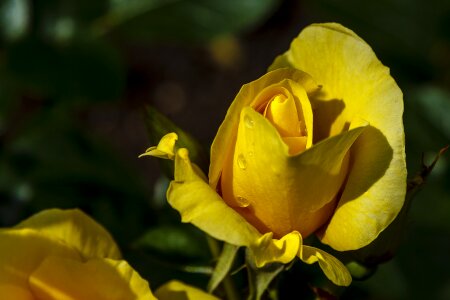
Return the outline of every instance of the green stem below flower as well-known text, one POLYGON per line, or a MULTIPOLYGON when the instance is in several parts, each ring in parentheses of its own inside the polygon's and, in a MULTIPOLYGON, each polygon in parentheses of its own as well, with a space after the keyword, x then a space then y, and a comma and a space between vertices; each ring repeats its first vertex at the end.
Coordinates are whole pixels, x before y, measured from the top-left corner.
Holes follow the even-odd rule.
MULTIPOLYGON (((239 300, 240 298, 233 281, 229 275, 228 273, 223 280, 222 283, 224 289, 228 300, 239 300)), ((220 248, 218 241, 208 235, 207 236, 207 241, 212 255, 215 260, 219 259, 221 253, 220 248)))

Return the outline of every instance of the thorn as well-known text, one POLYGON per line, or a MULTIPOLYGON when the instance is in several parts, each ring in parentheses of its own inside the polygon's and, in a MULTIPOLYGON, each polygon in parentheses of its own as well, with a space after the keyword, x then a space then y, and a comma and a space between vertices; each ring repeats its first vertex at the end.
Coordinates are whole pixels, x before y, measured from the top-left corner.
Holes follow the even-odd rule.
POLYGON ((417 173, 415 177, 410 180, 408 180, 407 187, 407 191, 410 192, 418 188, 424 184, 426 179, 430 174, 434 168, 436 164, 442 155, 448 150, 450 145, 448 145, 440 149, 438 153, 431 164, 427 166, 424 161, 424 153, 422 153, 421 160, 421 170, 417 173))

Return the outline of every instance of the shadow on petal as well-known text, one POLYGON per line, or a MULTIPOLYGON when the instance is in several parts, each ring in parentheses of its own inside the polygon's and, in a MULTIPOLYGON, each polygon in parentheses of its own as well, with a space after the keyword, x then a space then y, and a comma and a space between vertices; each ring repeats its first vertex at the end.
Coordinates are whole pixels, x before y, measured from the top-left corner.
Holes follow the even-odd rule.
POLYGON ((405 176, 397 166, 401 161, 393 159, 394 152, 384 134, 378 129, 372 126, 368 126, 351 147, 350 152, 349 174, 343 186, 342 193, 334 213, 328 224, 318 234, 321 241, 339 251, 355 250, 367 245, 377 237, 379 233, 385 229, 395 217, 403 204, 404 197, 397 196, 406 190, 406 180, 403 187, 399 185, 398 178, 405 176))
POLYGON ((345 108, 345 104, 343 100, 337 99, 325 100, 319 100, 313 96, 310 100, 312 104, 314 120, 313 125, 313 142, 314 144, 326 138, 330 137, 331 133, 331 129, 332 125, 345 108))
POLYGON ((383 176, 388 168, 393 157, 393 150, 382 132, 373 126, 369 126, 361 135, 352 146, 350 158, 349 171, 348 171, 350 175, 345 186, 343 196, 339 202, 339 206, 343 205, 347 202, 357 198, 365 192, 376 182, 383 176))

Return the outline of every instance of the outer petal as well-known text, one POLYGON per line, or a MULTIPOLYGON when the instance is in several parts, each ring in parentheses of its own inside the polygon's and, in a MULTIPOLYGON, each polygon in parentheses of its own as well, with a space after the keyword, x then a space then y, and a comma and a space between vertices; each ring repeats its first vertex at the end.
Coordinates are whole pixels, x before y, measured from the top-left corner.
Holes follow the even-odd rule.
POLYGON ((223 200, 193 169, 189 159, 187 149, 183 148, 178 150, 175 160, 175 180, 172 181, 167 192, 167 197, 170 205, 180 212, 183 222, 190 222, 215 238, 240 246, 248 246, 260 237, 260 233, 252 226, 240 215, 226 204, 223 200))
POLYGON ((217 300, 220 299, 199 289, 189 285, 183 283, 179 281, 174 280, 165 284, 156 290, 155 294, 159 300, 217 300))
POLYGON ((300 259, 306 263, 310 264, 318 262, 320 267, 323 271, 327 278, 331 280, 335 284, 341 286, 349 286, 352 280, 352 278, 348 270, 341 262, 331 255, 317 248, 303 245, 301 248, 298 255, 299 255, 300 259))
POLYGON ((245 106, 249 106, 251 103, 264 88, 276 83, 278 83, 286 79, 290 79, 302 85, 308 95, 317 91, 318 87, 312 78, 307 74, 301 71, 293 69, 280 69, 273 72, 269 72, 257 80, 247 84, 244 84, 229 108, 225 118, 220 127, 211 147, 211 162, 208 176, 210 184, 213 188, 216 188, 226 156, 234 145, 237 133, 237 128, 239 121, 241 111, 245 106))
POLYGON ((35 300, 35 299, 32 293, 28 290, 28 286, 20 286, 8 284, 0 284, 0 295, 1 295, 3 299, 25 300, 35 300))
POLYGON ((402 121, 403 105, 401 92, 389 73, 389 69, 382 65, 370 47, 352 31, 338 24, 328 23, 309 26, 292 42, 290 50, 275 60, 270 69, 290 66, 304 71, 311 75, 323 88, 314 101, 315 134, 319 139, 345 131, 348 123, 358 116, 368 121, 373 128, 365 131, 352 148, 352 163, 350 167, 348 179, 337 209, 329 224, 322 233, 321 240, 339 251, 358 249, 370 243, 391 223, 403 205, 406 189, 406 172, 404 146, 404 133, 402 121))
POLYGON ((348 150, 363 131, 365 127, 359 127, 321 142, 309 149, 295 156, 290 156, 287 148, 278 133, 268 120, 251 108, 247 107, 242 110, 235 150, 234 159, 228 162, 224 168, 222 180, 222 192, 226 200, 231 204, 233 196, 237 199, 245 199, 247 207, 240 213, 263 232, 273 231, 279 237, 296 230, 305 236, 314 231, 326 221, 334 206, 324 207, 335 198, 346 176, 348 150), (318 211, 323 208, 327 211, 323 213, 318 211), (249 127, 248 120, 252 121, 249 127))
POLYGON ((30 287, 36 297, 40 299, 57 300, 72 300, 85 299, 108 300, 133 300, 156 299, 151 292, 147 282, 140 277, 124 260, 98 259, 90 260, 85 263, 65 258, 51 256, 42 262, 40 266, 30 277, 30 287))
MULTIPOLYGON (((19 287, 28 287, 28 278, 32 272, 36 269, 45 258, 50 255, 65 257, 76 260, 81 260, 80 254, 68 245, 41 235, 34 230, 26 228, 16 229, 4 229, 0 231, 0 291, 4 291, 5 294, 0 295, 6 295, 7 291, 16 293, 20 293, 19 288, 13 288, 14 286, 19 287)), ((13 296, 9 299, 15 299, 13 296)))
POLYGON ((33 230, 44 238, 57 242, 74 249, 85 259, 94 258, 101 258, 106 257, 116 259, 121 257, 119 249, 111 236, 103 227, 81 211, 77 209, 67 210, 53 209, 49 209, 36 214, 16 226, 17 229, 28 228, 33 230))

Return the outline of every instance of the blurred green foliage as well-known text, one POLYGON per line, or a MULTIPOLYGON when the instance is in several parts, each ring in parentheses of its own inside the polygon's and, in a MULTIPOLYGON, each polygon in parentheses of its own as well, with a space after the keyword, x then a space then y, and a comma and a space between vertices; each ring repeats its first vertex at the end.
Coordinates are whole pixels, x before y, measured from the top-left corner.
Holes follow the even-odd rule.
MULTIPOLYGON (((155 287, 172 278, 178 278, 205 288, 213 261, 202 233, 190 226, 180 224, 178 215, 166 204, 164 192, 168 183, 148 158, 136 159, 150 145, 139 111, 149 104, 165 112, 205 144, 209 143, 230 102, 240 86, 262 74, 275 55, 287 49, 289 41, 306 25, 313 22, 334 21, 351 28, 371 45, 383 63, 388 66, 404 93, 408 169, 411 178, 420 167, 422 152, 427 163, 444 146, 450 143, 450 0, 413 1, 395 0, 370 1, 306 0, 301 1, 239 0, 3 0, 0 4, 0 226, 11 225, 39 210, 51 207, 79 207, 91 215, 111 231, 132 264, 155 287), (210 55, 212 41, 233 35, 233 51, 241 51, 232 71, 214 60, 214 54, 210 55)), ((345 299, 450 299, 450 293, 450 161, 447 153, 440 160, 425 187, 414 200, 410 213, 410 224, 403 244, 394 260, 380 266, 369 280, 356 282, 341 296, 345 299)), ((281 288, 280 299, 288 299, 294 293, 312 297, 316 294, 304 283, 323 275, 313 267, 296 264, 276 283, 281 288)), ((244 280, 240 271, 233 278, 244 280)))
POLYGON ((141 41, 150 41, 159 40, 181 42, 205 42, 217 36, 230 34, 253 26, 269 15, 276 5, 278 1, 270 0, 199 0, 193 1, 186 0, 110 0, 110 10, 96 22, 96 30, 101 33, 112 31, 125 39, 131 39, 141 41))

